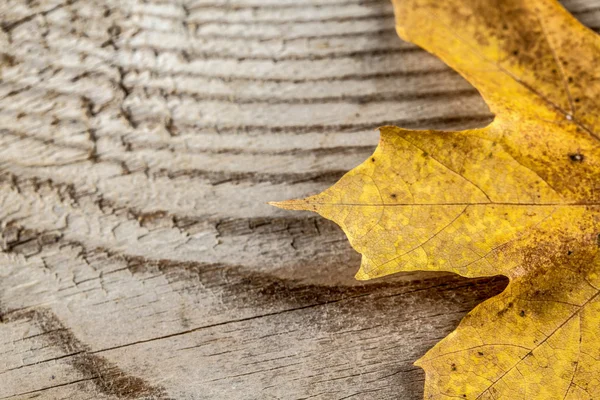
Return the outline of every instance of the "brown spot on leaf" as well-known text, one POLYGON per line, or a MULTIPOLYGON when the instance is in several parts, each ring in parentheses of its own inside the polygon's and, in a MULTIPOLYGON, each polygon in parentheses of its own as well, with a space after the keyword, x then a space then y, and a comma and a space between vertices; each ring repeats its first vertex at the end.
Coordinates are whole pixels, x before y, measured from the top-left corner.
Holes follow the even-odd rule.
POLYGON ((577 153, 572 153, 574 154, 569 154, 569 157, 571 161, 576 162, 583 162, 585 157, 584 156, 583 154, 577 153))

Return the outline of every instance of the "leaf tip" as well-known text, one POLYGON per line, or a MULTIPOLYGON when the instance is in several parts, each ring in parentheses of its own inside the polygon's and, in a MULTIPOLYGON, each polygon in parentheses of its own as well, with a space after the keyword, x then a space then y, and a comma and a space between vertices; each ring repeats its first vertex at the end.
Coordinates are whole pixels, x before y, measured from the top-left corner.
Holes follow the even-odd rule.
POLYGON ((396 132, 402 129, 398 127, 393 125, 382 125, 384 126, 380 126, 377 128, 381 134, 385 134, 398 133, 396 132))
POLYGON ((395 26, 395 29, 398 36, 403 40, 408 42, 412 42, 408 34, 408 32, 407 28, 403 25, 397 23, 395 26))
POLYGON ((378 128, 380 135, 380 146, 384 142, 388 141, 396 137, 400 136, 411 131, 392 125, 385 125, 378 128))
POLYGON ((370 266, 368 260, 363 256, 361 264, 361 265, 358 271, 355 275, 355 279, 362 281, 370 280, 377 277, 379 277, 373 274, 373 270, 370 266))
POLYGON ((311 204, 307 199, 296 199, 294 200, 290 200, 274 202, 268 202, 267 204, 283 209, 288 210, 301 210, 316 211, 317 208, 315 204, 311 204))
POLYGON ((361 281, 371 280, 368 274, 364 272, 364 271, 361 267, 358 272, 355 275, 355 279, 361 281))

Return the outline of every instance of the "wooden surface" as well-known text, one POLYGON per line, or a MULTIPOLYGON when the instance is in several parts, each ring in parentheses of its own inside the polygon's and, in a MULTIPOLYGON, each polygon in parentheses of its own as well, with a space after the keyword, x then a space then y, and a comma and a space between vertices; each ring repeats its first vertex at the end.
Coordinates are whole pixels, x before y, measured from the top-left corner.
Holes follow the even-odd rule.
MULTIPOLYGON (((454 328, 469 309, 506 286, 503 278, 468 280, 450 275, 405 274, 361 285, 352 278, 360 262, 337 227, 313 214, 277 210, 264 203, 313 194, 333 184, 342 174, 370 155, 378 139, 374 127, 391 123, 406 127, 455 129, 485 125, 492 117, 474 89, 435 58, 395 37, 391 7, 383 0, 3 0, 0 11, 0 399, 420 399, 424 374, 411 363, 454 328)), ((600 27, 600 0, 568 0, 563 3, 591 28, 600 27)))

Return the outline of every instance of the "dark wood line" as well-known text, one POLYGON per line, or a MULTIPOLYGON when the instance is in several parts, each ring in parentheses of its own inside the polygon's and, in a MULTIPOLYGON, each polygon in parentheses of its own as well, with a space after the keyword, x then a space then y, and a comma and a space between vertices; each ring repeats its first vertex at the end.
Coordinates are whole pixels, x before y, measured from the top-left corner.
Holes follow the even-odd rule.
MULTIPOLYGON (((393 12, 387 11, 374 14, 367 15, 335 16, 320 18, 292 19, 286 19, 258 18, 250 20, 243 19, 237 20, 233 20, 218 18, 199 20, 195 20, 192 18, 185 19, 188 24, 204 25, 220 25, 220 26, 232 24, 249 25, 274 25, 278 26, 292 24, 320 23, 329 22, 353 22, 373 19, 378 20, 386 18, 393 18, 393 12)), ((165 16, 156 14, 140 13, 136 13, 135 16, 141 17, 145 16, 181 22, 183 20, 179 17, 165 16)))
MULTIPOLYGON (((270 10, 300 9, 302 10, 314 8, 321 9, 319 8, 334 7, 357 6, 379 5, 386 4, 384 0, 344 0, 340 1, 335 1, 320 3, 316 2, 312 3, 296 4, 292 3, 284 4, 267 4, 263 5, 253 4, 237 4, 217 3, 219 2, 201 4, 187 8, 191 12, 198 10, 207 10, 211 9, 224 10, 270 10)), ((170 3, 161 3, 165 5, 170 3)))
MULTIPOLYGON (((261 43, 265 42, 274 41, 285 43, 289 43, 297 41, 307 41, 329 39, 347 39, 350 41, 359 38, 377 38, 388 35, 395 36, 395 29, 391 28, 383 28, 371 31, 361 32, 342 32, 338 33, 310 34, 305 35, 301 34, 288 37, 245 34, 244 36, 219 33, 204 33, 196 31, 192 33, 198 38, 205 40, 215 40, 248 41, 253 40, 261 43)), ((160 34, 167 31, 147 30, 143 32, 160 34)))
POLYGON ((272 77, 258 77, 239 75, 212 75, 193 72, 177 72, 169 74, 168 71, 145 69, 131 69, 130 71, 140 74, 149 71, 161 76, 176 77, 196 77, 211 80, 215 80, 227 82, 235 82, 239 81, 246 82, 254 82, 285 83, 298 84, 308 82, 340 82, 374 80, 382 79, 397 78, 422 77, 432 75, 451 74, 453 75, 457 73, 447 67, 442 65, 439 69, 403 71, 376 72, 363 74, 359 73, 331 76, 308 78, 300 78, 288 77, 284 78, 272 77))
MULTIPOLYGON (((184 91, 174 91, 168 92, 164 89, 141 86, 148 95, 158 92, 160 96, 166 99, 172 98, 190 98, 197 102, 217 102, 229 104, 255 104, 276 105, 280 104, 299 105, 308 105, 333 103, 342 104, 361 104, 391 102, 409 102, 413 100, 438 99, 442 99, 451 100, 456 98, 465 97, 480 96, 478 92, 474 89, 464 89, 444 91, 436 91, 416 93, 407 92, 399 93, 376 93, 361 95, 347 95, 324 97, 282 98, 266 96, 260 97, 239 97, 224 95, 192 93, 184 91)), ((139 87, 130 87, 132 92, 139 87)))
POLYGON ((492 114, 484 115, 471 115, 447 117, 429 117, 393 120, 388 120, 357 123, 338 124, 286 125, 239 125, 235 126, 227 125, 203 125, 195 123, 188 123, 180 124, 179 126, 197 130, 209 130, 220 134, 275 133, 299 134, 312 133, 324 133, 329 132, 348 133, 369 130, 374 130, 378 127, 392 125, 403 127, 409 129, 422 128, 427 127, 433 129, 440 126, 455 125, 462 124, 470 126, 476 124, 479 126, 484 126, 490 123, 494 119, 492 114))
POLYGON ((163 151, 167 150, 179 154, 188 154, 193 155, 197 154, 220 155, 244 155, 269 156, 310 156, 323 157, 333 155, 342 155, 368 153, 372 153, 375 148, 375 144, 371 145, 357 146, 341 146, 313 148, 294 148, 277 150, 238 148, 204 148, 191 150, 187 148, 172 147, 165 143, 152 143, 134 142, 128 144, 129 148, 134 152, 138 150, 148 150, 163 151))
POLYGON ((291 172, 245 172, 223 171, 214 171, 197 169, 181 170, 176 171, 164 169, 160 169, 148 172, 147 174, 155 178, 164 177, 174 180, 183 177, 192 180, 198 180, 207 181, 214 186, 230 183, 238 184, 243 183, 257 184, 261 183, 280 184, 288 184, 293 185, 307 182, 332 184, 338 181, 348 171, 344 170, 329 170, 323 171, 295 173, 291 172))
POLYGON ((54 385, 42 388, 16 394, 7 396, 0 398, 0 400, 6 400, 27 395, 38 394, 45 391, 54 389, 71 385, 76 385, 88 381, 94 381, 98 379, 98 377, 92 377, 88 378, 82 378, 77 380, 54 385))
POLYGON ((126 50, 133 53, 137 51, 151 51, 164 54, 168 53, 173 54, 177 54, 186 53, 185 58, 188 61, 199 59, 204 60, 223 60, 250 61, 270 61, 274 62, 289 61, 308 61, 331 60, 345 58, 361 58, 383 56, 412 53, 426 53, 423 49, 414 46, 408 47, 398 47, 403 43, 399 40, 395 47, 363 50, 341 51, 322 54, 312 54, 268 55, 256 55, 252 54, 244 55, 238 55, 231 53, 200 51, 188 51, 185 49, 176 49, 168 47, 162 47, 154 45, 126 46, 120 47, 120 50, 126 50))

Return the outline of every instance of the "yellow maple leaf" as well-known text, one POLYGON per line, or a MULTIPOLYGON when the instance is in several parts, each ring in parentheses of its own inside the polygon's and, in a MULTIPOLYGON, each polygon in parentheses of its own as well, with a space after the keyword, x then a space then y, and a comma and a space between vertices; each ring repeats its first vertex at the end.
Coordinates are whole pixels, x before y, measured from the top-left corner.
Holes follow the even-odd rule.
POLYGON ((331 188, 316 196, 273 204, 286 209, 312 210, 337 223, 346 233, 353 247, 363 255, 357 279, 370 279, 401 271, 449 271, 468 277, 506 275, 511 281, 503 293, 479 305, 463 319, 458 328, 417 362, 426 372, 425 399, 600 399, 600 97, 600 39, 553 0, 394 0, 398 35, 438 56, 477 88, 496 117, 488 127, 458 132, 414 131, 393 127, 382 127, 380 143, 372 157, 346 175, 331 188))

